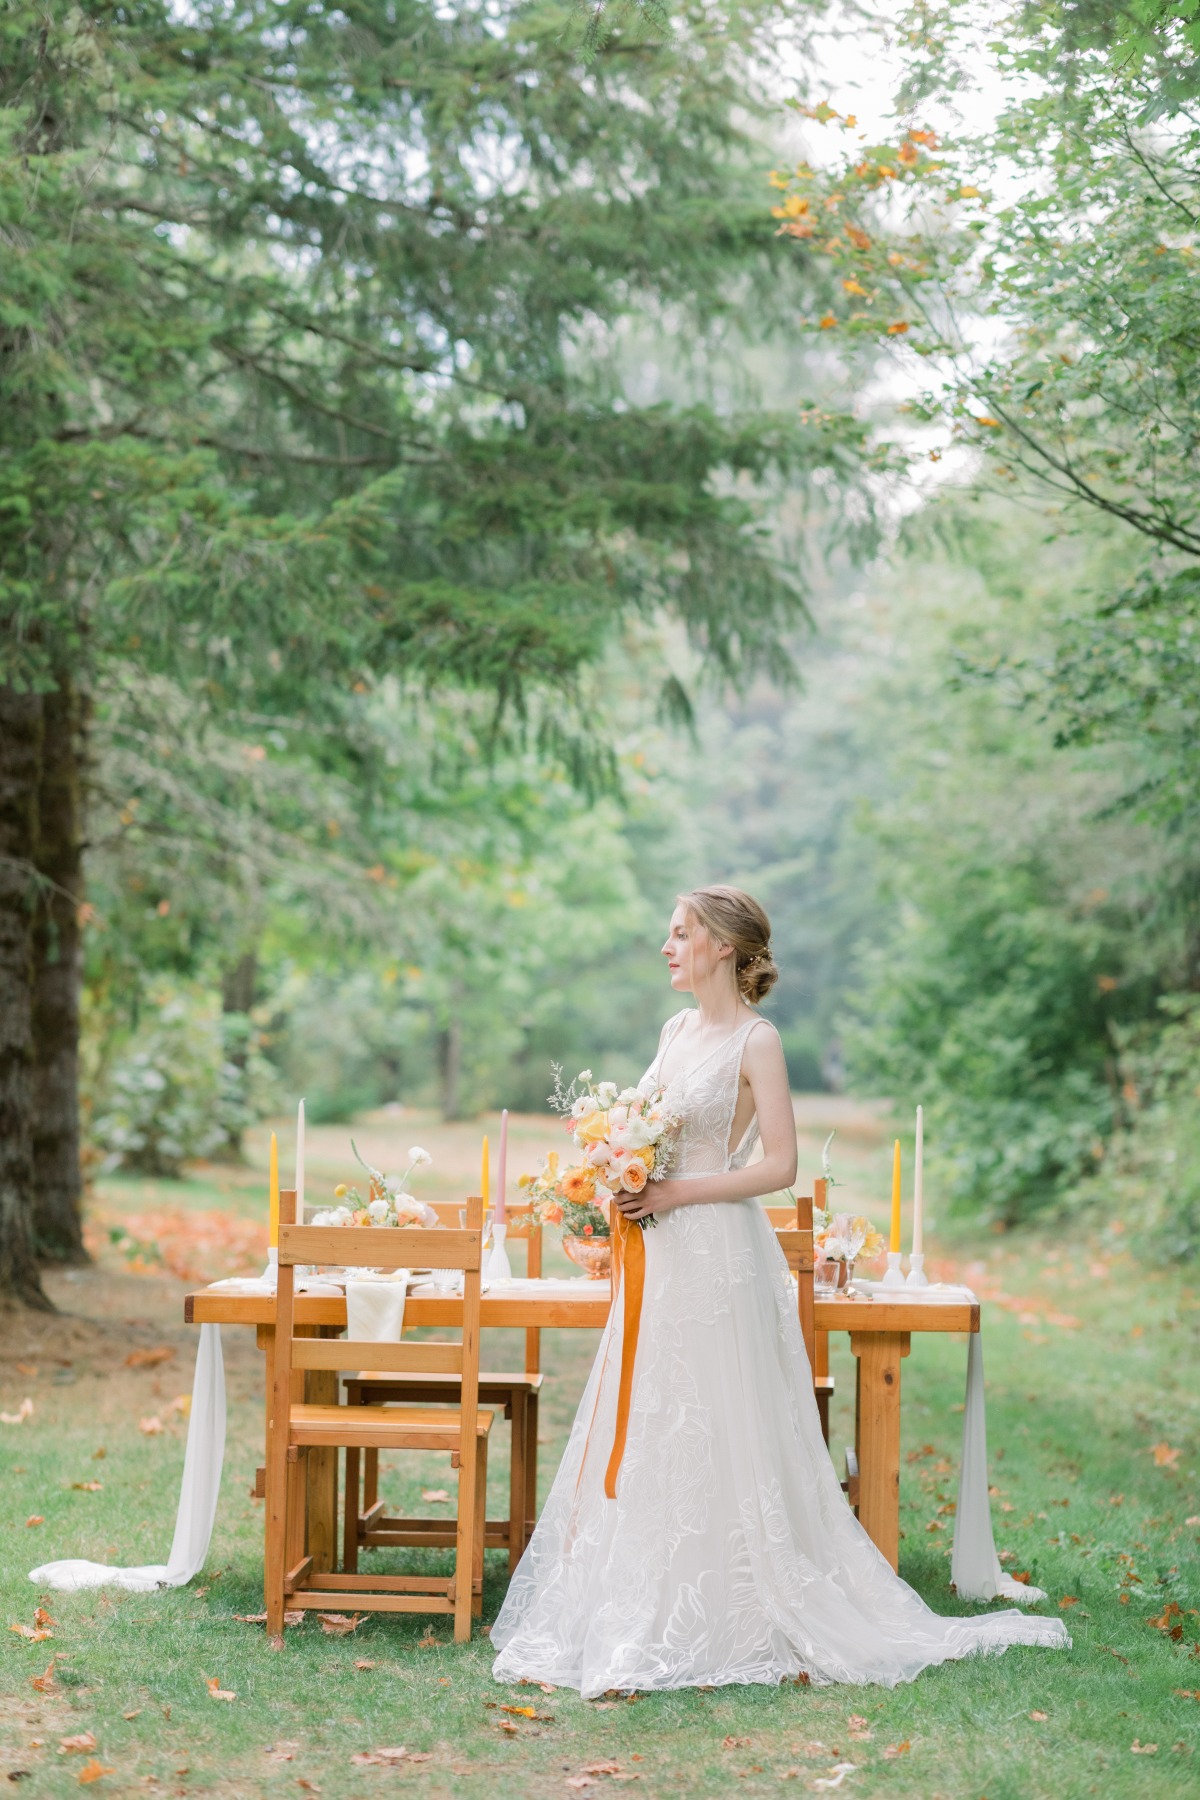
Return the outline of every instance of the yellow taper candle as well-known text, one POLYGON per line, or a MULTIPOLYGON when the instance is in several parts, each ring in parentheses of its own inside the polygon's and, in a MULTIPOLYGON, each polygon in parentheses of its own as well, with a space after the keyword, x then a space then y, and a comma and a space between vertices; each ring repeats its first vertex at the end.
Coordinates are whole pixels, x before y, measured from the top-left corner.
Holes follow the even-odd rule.
POLYGON ((485 1210, 489 1203, 489 1141, 486 1134, 483 1139, 482 1150, 481 1192, 485 1210))
POLYGON ((277 1249, 279 1240, 280 1200, 278 1160, 278 1146, 276 1133, 272 1131, 270 1139, 269 1164, 269 1246, 277 1249))
POLYGON ((889 1247, 892 1252, 899 1252, 901 1248, 901 1144, 898 1138, 894 1143, 892 1185, 892 1197, 890 1243, 889 1247))

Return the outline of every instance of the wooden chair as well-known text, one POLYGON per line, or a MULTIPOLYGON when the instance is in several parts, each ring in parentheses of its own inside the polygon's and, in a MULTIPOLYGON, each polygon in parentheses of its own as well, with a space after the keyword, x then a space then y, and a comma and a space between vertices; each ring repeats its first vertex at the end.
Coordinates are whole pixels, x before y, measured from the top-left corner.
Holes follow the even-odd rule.
MULTIPOLYGON (((525 1331, 525 1372, 480 1372, 479 1403, 500 1410, 511 1423, 509 1518, 485 1520, 485 1545, 507 1549, 510 1573, 515 1569, 532 1533, 537 1515, 537 1450, 539 1399, 543 1378, 540 1368, 540 1329, 530 1328, 525 1331)), ((378 1494, 379 1450, 371 1447, 365 1451, 362 1503, 347 1483, 342 1566, 348 1571, 357 1571, 359 1549, 393 1545, 437 1544, 452 1541, 446 1518, 387 1517, 378 1494)), ((388 1374, 367 1369, 346 1380, 347 1399, 351 1405, 378 1405, 392 1402, 458 1404, 459 1387, 455 1375, 388 1374)), ((537 1279, 542 1270, 542 1227, 529 1202, 508 1205, 508 1243, 519 1237, 526 1243, 526 1275, 537 1279)), ((433 1203, 444 1226, 458 1224, 458 1203, 433 1203)))
MULTIPOLYGON (((829 1410, 835 1382, 828 1365, 828 1332, 816 1330, 814 1324, 810 1335, 805 1334, 805 1343, 813 1373, 815 1391, 823 1435, 827 1446, 829 1441, 829 1410)), ((765 1208, 768 1217, 777 1230, 791 1228, 808 1232, 810 1252, 812 1245, 814 1207, 825 1209, 827 1185, 823 1178, 814 1183, 814 1194, 798 1196, 796 1206, 769 1206, 765 1208)), ((813 1276, 811 1270, 808 1278, 811 1297, 813 1276)))
POLYGON ((389 1230, 280 1224, 274 1377, 267 1452, 266 1606, 268 1635, 282 1644, 285 1608, 452 1613, 456 1642, 470 1639, 472 1614, 481 1612, 487 1449, 493 1414, 479 1409, 480 1281, 483 1202, 478 1196, 468 1199, 466 1228, 389 1230), (455 1550, 454 1576, 360 1575, 352 1571, 317 1572, 304 1548, 304 1487, 299 1468, 309 1449, 346 1449, 347 1493, 357 1496, 359 1452, 378 1449, 447 1451, 458 1472, 457 1516, 451 1529, 455 1550), (463 1329, 461 1342, 360 1343, 295 1335, 294 1268, 297 1263, 394 1268, 410 1264, 463 1270, 463 1329), (454 1376, 458 1402, 435 1407, 307 1404, 293 1399, 293 1371, 338 1369, 370 1360, 387 1372, 454 1376))

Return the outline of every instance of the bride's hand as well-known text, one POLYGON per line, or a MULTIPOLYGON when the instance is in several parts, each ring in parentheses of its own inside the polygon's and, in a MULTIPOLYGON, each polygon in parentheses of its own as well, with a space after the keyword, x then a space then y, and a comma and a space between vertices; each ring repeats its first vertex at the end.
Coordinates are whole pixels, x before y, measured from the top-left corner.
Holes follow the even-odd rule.
POLYGON ((640 1193, 635 1195, 621 1191, 614 1196, 614 1203, 628 1220, 637 1221, 654 1214, 660 1214, 684 1203, 686 1184, 682 1181, 665 1178, 648 1182, 640 1193))

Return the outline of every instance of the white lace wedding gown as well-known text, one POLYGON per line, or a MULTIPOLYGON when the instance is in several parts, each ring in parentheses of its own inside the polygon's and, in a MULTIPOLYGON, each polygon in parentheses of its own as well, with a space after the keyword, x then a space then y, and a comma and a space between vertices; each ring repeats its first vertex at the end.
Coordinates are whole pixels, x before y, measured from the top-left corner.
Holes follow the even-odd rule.
MULTIPOLYGON (((606 1691, 778 1681, 805 1673, 812 1683, 898 1684, 936 1663, 1020 1644, 1070 1646, 1063 1622, 1008 1610, 965 1619, 939 1616, 891 1568, 852 1515, 825 1447, 788 1269, 758 1199, 672 1209, 646 1232, 646 1278, 626 1446, 613 1501, 604 1494, 604 1473, 613 1441, 622 1332, 620 1303, 614 1305, 551 1493, 492 1631, 497 1680, 539 1679, 595 1696, 606 1691)), ((685 1119, 675 1174, 688 1178, 742 1167, 758 1138, 756 1121, 729 1152, 743 1049, 757 1018, 668 1085, 672 1106, 685 1119)), ((644 1083, 650 1083, 686 1011, 670 1022, 644 1083)))

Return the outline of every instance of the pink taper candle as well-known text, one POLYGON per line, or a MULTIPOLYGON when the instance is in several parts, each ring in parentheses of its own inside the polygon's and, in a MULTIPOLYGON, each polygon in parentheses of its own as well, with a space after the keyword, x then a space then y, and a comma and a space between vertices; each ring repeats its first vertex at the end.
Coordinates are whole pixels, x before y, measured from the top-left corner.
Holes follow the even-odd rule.
POLYGON ((498 1224, 506 1224, 506 1171, 507 1155, 508 1111, 504 1109, 501 1116, 501 1121, 498 1160, 497 1185, 494 1214, 494 1221, 498 1224))

